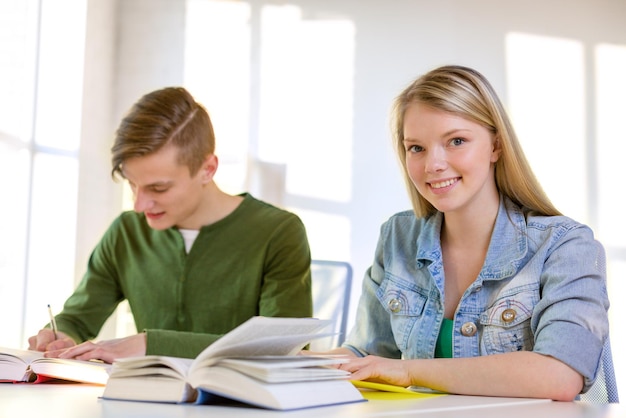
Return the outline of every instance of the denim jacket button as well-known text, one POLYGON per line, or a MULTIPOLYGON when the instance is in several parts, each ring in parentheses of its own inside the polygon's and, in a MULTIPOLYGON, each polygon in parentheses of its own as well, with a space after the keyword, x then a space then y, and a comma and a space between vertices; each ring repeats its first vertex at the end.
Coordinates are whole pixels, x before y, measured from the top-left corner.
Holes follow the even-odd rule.
POLYGON ((401 302, 398 299, 394 298, 389 301, 388 306, 391 311, 395 313, 399 312, 401 310, 402 306, 401 302))
POLYGON ((516 316, 516 311, 510 308, 503 311, 501 316, 503 323, 508 323, 513 322, 516 316))
POLYGON ((473 336, 477 331, 477 326, 472 322, 465 322, 461 327, 461 334, 465 336, 473 336))

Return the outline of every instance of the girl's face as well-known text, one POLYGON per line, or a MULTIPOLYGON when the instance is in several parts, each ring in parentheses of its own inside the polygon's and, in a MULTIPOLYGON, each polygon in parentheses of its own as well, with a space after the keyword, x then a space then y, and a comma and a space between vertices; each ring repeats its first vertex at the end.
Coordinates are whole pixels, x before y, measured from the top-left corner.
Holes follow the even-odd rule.
POLYGON ((404 145, 406 152, 406 162, 408 173, 418 192, 438 210, 447 213, 476 209, 488 203, 498 202, 498 194, 495 182, 494 165, 501 153, 494 134, 481 125, 459 116, 430 107, 420 103, 415 103, 408 106, 404 116, 404 145))

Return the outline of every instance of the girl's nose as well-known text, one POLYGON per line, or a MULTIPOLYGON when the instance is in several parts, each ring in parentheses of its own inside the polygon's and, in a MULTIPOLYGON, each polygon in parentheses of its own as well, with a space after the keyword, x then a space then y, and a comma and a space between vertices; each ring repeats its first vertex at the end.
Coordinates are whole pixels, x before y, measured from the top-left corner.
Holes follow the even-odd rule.
POLYGON ((445 170, 447 167, 447 159, 446 154, 444 150, 439 148, 435 148, 428 151, 425 167, 426 172, 439 172, 445 170))

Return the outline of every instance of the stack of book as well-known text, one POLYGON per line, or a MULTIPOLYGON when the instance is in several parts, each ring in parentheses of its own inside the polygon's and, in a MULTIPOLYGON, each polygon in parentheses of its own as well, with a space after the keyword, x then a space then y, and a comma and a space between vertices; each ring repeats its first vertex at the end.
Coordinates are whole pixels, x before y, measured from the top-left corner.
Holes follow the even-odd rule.
POLYGON ((103 399, 111 399, 155 402, 213 404, 228 401, 235 401, 269 409, 286 410, 361 401, 365 400, 358 389, 349 380, 349 373, 336 367, 348 359, 342 356, 302 356, 297 353, 314 339, 329 336, 322 332, 330 325, 331 321, 308 318, 283 318, 253 317, 208 347, 194 359, 187 359, 163 356, 146 356, 121 359, 115 362, 103 394, 103 399))

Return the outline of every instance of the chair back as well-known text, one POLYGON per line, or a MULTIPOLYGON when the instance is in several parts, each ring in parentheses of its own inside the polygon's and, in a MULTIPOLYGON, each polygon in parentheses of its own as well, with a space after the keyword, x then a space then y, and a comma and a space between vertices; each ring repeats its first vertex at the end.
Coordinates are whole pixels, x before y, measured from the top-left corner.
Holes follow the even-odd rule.
POLYGON ((334 319, 334 328, 328 330, 338 334, 312 341, 309 347, 311 351, 326 351, 340 346, 345 339, 348 313, 352 283, 353 270, 349 262, 325 260, 312 260, 311 266, 312 282, 313 311, 314 317, 321 319, 334 319))
POLYGON ((604 345, 601 357, 599 370, 596 380, 590 389, 586 393, 578 395, 578 400, 589 403, 619 403, 618 390, 615 376, 610 343, 608 336, 604 345))

